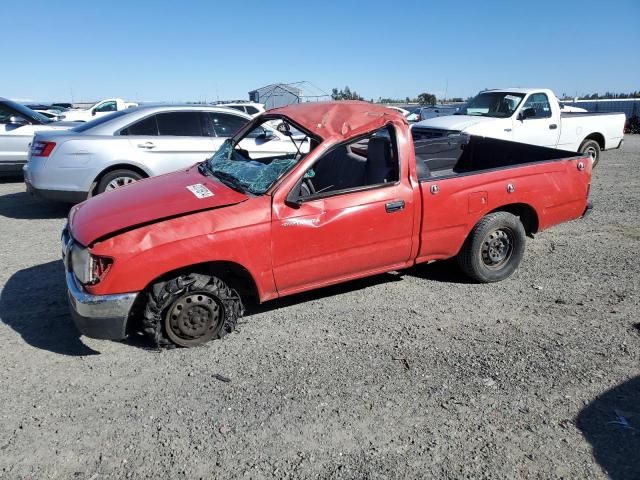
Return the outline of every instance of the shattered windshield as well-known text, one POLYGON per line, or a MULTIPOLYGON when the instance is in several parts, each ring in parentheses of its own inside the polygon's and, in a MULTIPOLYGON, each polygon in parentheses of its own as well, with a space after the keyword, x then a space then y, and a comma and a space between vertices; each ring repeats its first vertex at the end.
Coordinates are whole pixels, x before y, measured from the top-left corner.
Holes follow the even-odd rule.
POLYGON ((205 173, 213 176, 222 183, 238 191, 247 192, 257 195, 263 194, 273 186, 284 174, 290 170, 311 151, 311 139, 305 135, 293 137, 288 129, 278 126, 277 130, 265 122, 248 131, 240 140, 227 139, 215 154, 202 164, 201 170, 206 169, 205 173))
POLYGON ((486 92, 479 94, 475 97, 457 114, 483 116, 501 118, 507 118, 512 116, 524 97, 524 94, 519 93, 501 92, 486 92))

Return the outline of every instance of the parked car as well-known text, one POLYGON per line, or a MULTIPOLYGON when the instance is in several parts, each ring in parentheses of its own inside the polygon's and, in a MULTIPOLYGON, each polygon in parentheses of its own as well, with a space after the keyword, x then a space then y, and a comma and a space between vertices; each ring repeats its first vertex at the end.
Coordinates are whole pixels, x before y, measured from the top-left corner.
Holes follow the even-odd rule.
POLYGON ((586 155, 488 138, 460 135, 419 141, 422 145, 432 142, 435 148, 417 150, 405 119, 383 106, 348 101, 298 104, 268 111, 234 134, 207 162, 167 175, 149 179, 93 198, 73 208, 62 236, 66 277, 72 315, 81 333, 94 337, 120 339, 139 326, 159 345, 172 344, 188 347, 221 337, 233 330, 249 299, 260 302, 369 275, 406 268, 416 264, 457 257, 462 270, 479 283, 504 280, 516 270, 524 253, 525 236, 586 214, 592 166, 586 155), (242 148, 253 132, 274 118, 307 134, 306 150, 286 155, 259 157, 242 148), (442 163, 439 151, 448 143, 456 155, 442 163))
POLYGON ((234 109, 242 112, 254 117, 261 113, 265 112, 265 108, 263 104, 252 102, 224 102, 220 103, 216 103, 216 106, 233 108, 234 109))
POLYGON ((480 93, 466 105, 464 109, 452 116, 439 117, 414 124, 413 128, 418 128, 435 136, 445 136, 462 132, 475 135, 485 136, 584 153, 588 153, 592 158, 594 166, 599 162, 601 151, 620 147, 623 143, 624 113, 562 113, 555 95, 550 89, 515 88, 511 89, 488 90, 480 93))
POLYGON ((408 110, 400 107, 389 105, 385 105, 386 107, 391 109, 399 113, 406 118, 407 116, 411 114, 412 113, 408 110))
POLYGON ((70 121, 86 122, 109 114, 113 112, 125 110, 137 106, 137 103, 129 102, 117 98, 115 99, 106 99, 101 101, 86 109, 74 109, 66 111, 64 119, 70 121))
MULTIPOLYGON (((133 182, 143 178, 163 174, 190 166, 211 156, 226 139, 251 120, 250 116, 235 110, 222 107, 187 105, 177 106, 164 105, 160 106, 145 106, 123 110, 81 125, 61 135, 38 135, 34 140, 24 174, 27 190, 44 199, 76 203, 89 197, 133 182)), ((296 147, 288 137, 267 125, 262 131, 244 141, 242 146, 253 155, 264 156, 287 154, 296 151, 296 147)))
POLYGON ((21 173, 27 159, 30 144, 36 132, 46 130, 64 130, 78 125, 77 123, 67 122, 55 122, 51 119, 20 104, 0 97, 0 173, 11 174, 21 173))
POLYGON ((47 110, 42 110, 36 109, 34 111, 43 115, 53 121, 59 121, 65 118, 65 115, 57 111, 47 110))
POLYGON ((409 117, 407 117, 410 122, 421 122, 422 120, 426 120, 430 118, 443 117, 446 115, 453 115, 460 111, 460 107, 455 105, 434 105, 426 107, 420 107, 415 110, 409 117))
POLYGON ((588 111, 589 110, 579 107, 571 106, 567 105, 559 100, 557 100, 558 102, 561 113, 587 113, 588 111))

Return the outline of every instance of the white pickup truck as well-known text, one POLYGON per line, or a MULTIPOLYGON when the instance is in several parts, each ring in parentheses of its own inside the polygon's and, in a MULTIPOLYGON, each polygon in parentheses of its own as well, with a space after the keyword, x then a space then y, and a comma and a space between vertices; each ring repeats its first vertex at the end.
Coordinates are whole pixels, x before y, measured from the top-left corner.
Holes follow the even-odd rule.
POLYGON ((64 117, 64 121, 69 121, 86 122, 113 112, 127 109, 138 105, 137 103, 129 102, 117 98, 115 99, 106 99, 99 102, 87 109, 75 109, 65 112, 64 117))
POLYGON ((439 137, 461 132, 468 134, 501 139, 591 154, 594 166, 599 160, 601 151, 618 148, 622 145, 625 120, 625 113, 583 113, 563 111, 554 93, 547 89, 517 88, 482 91, 463 108, 453 115, 434 118, 413 124, 412 129, 419 130, 421 137, 439 137))

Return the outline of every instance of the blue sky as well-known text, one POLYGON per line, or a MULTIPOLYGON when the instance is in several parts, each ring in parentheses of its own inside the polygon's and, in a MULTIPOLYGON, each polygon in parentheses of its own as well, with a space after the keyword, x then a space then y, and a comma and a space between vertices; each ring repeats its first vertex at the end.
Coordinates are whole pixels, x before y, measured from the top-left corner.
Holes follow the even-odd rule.
POLYGON ((469 96, 484 88, 511 86, 551 87, 558 95, 609 91, 626 92, 640 89, 640 0, 506 2, 389 0, 301 2, 285 0, 183 1, 55 1, 33 0, 26 2, 2 2, 3 45, 0 55, 0 96, 35 100, 86 101, 113 96, 142 101, 209 100, 247 97, 247 91, 270 83, 308 80, 326 91, 348 85, 366 98, 415 96, 424 90, 441 96, 469 96))

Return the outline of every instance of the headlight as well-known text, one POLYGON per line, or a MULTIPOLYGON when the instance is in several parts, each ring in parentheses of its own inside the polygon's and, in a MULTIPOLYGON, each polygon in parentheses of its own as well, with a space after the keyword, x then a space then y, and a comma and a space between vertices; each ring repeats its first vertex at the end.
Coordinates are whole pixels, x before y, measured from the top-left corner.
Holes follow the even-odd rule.
POLYGON ((90 253, 88 249, 74 243, 70 253, 70 260, 73 273, 80 282, 85 285, 90 285, 98 283, 107 272, 113 262, 111 258, 95 256, 90 253))

